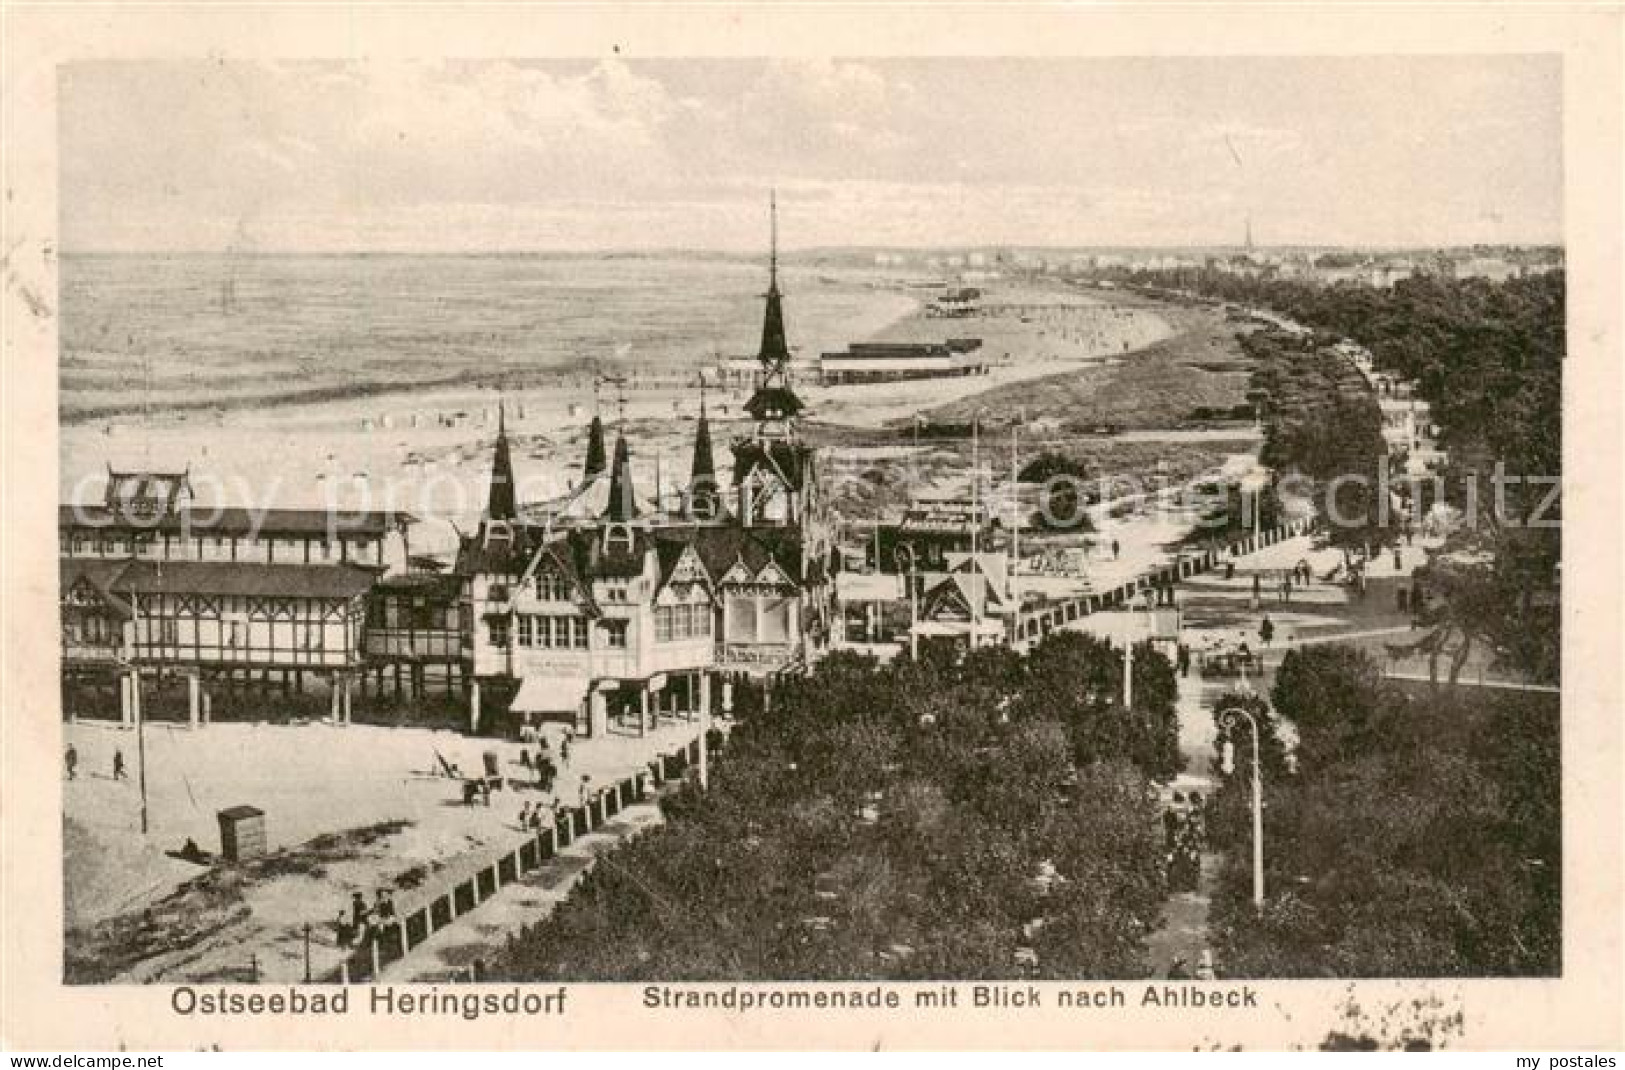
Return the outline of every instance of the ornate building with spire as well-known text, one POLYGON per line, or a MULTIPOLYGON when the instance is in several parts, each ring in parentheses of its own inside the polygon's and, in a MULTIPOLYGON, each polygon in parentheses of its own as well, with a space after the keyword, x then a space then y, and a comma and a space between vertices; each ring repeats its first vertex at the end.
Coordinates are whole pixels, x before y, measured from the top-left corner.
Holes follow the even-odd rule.
POLYGON ((616 722, 643 731, 662 715, 689 716, 712 706, 723 682, 743 676, 763 677, 800 667, 823 651, 831 631, 833 536, 818 478, 816 450, 802 440, 797 421, 804 408, 791 383, 782 296, 777 279, 776 207, 756 390, 745 407, 755 426, 732 445, 731 479, 726 485, 718 474, 709 415, 702 395, 688 482, 669 502, 641 497, 634 478, 632 445, 622 430, 606 463, 603 422, 593 417, 580 482, 559 498, 531 505, 518 502, 505 426, 499 422, 487 512, 475 534, 462 540, 455 572, 463 581, 466 657, 471 666, 470 721, 475 730, 561 719, 594 736, 616 722))

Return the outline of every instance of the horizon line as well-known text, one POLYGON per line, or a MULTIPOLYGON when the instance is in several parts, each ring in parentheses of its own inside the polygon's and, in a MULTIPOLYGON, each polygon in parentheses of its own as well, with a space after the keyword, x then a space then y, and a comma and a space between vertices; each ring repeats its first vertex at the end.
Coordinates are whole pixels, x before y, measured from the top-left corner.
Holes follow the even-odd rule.
MULTIPOLYGON (((868 254, 953 255, 1000 253, 1101 253, 1197 251, 1270 252, 1349 251, 1396 254, 1478 249, 1539 250, 1567 251, 1562 240, 1508 240, 1504 239, 1430 243, 1318 242, 1254 243, 1251 249, 1239 242, 1056 244, 1020 243, 914 245, 828 245, 788 247, 788 252, 804 255, 868 254)), ((602 257, 606 256, 651 257, 677 255, 696 255, 743 260, 766 258, 763 252, 729 248, 686 246, 609 246, 512 249, 446 248, 422 249, 401 248, 303 249, 294 247, 239 249, 213 247, 167 248, 60 248, 60 256, 118 257, 123 256, 229 256, 242 258, 329 257, 602 257)))

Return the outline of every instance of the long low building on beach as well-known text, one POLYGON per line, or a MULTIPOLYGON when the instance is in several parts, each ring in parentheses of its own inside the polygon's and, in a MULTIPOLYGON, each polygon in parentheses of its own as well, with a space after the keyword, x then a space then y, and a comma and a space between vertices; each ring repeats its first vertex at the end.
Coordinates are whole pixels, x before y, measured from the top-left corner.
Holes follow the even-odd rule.
POLYGON ((952 338, 942 342, 871 342, 851 343, 845 351, 822 354, 819 367, 819 381, 826 385, 904 381, 916 379, 945 378, 985 374, 989 364, 981 352, 983 342, 978 338, 952 338))

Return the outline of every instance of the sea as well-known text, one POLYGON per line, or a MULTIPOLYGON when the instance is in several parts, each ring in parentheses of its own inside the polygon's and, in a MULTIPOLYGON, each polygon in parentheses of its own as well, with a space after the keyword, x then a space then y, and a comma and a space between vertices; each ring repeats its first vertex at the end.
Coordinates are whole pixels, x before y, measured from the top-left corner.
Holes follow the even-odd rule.
MULTIPOLYGON (((148 418, 190 410, 233 411, 461 386, 532 387, 567 380, 664 377, 690 383, 701 367, 757 348, 767 271, 765 260, 703 255, 69 255, 61 260, 60 420, 65 424, 148 418)), ((793 344, 809 354, 865 337, 910 312, 918 302, 871 268, 823 264, 814 269, 786 263, 781 275, 793 344)))

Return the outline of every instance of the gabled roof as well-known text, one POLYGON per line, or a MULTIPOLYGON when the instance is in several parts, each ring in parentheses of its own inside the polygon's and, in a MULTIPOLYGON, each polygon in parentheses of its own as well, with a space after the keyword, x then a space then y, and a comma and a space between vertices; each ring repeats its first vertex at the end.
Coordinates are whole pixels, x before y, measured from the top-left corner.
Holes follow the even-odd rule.
POLYGON ((487 537, 491 530, 488 523, 483 523, 479 532, 461 539, 453 571, 461 577, 478 573, 491 573, 518 576, 529 563, 536 547, 542 543, 546 530, 541 526, 518 521, 507 525, 512 534, 512 539, 487 537))
MULTIPOLYGON (((578 485, 562 496, 524 508, 527 517, 551 519, 555 527, 575 525, 591 525, 599 522, 607 510, 610 502, 612 480, 607 470, 578 485)), ((635 502, 640 516, 659 512, 657 503, 639 497, 635 502)))
POLYGON ((692 532, 686 532, 676 536, 658 536, 652 540, 658 559, 659 575, 655 593, 657 594, 671 582, 679 564, 691 556, 696 563, 703 579, 708 587, 714 587, 717 577, 711 573, 693 540, 692 532))
POLYGON ((189 479, 189 470, 180 472, 117 472, 109 467, 104 502, 110 509, 140 513, 163 513, 178 508, 182 497, 190 498, 193 494, 189 479))
POLYGON ((458 575, 440 572, 414 571, 385 576, 378 579, 375 586, 377 592, 398 595, 418 595, 444 602, 454 601, 461 596, 463 579, 458 575))
POLYGON ((757 577, 770 562, 794 583, 799 575, 801 548, 799 534, 791 528, 745 528, 732 525, 696 528, 687 536, 689 544, 693 545, 708 573, 719 583, 737 563, 742 563, 752 578, 757 577))
POLYGON ((339 536, 358 535, 381 537, 396 527, 416 522, 413 514, 389 510, 306 509, 274 508, 262 510, 223 506, 188 506, 161 517, 133 515, 101 505, 59 504, 59 528, 136 530, 172 534, 236 536, 260 535, 325 537, 330 531, 339 536))
POLYGON ((600 609, 592 594, 591 587, 580 570, 569 537, 564 537, 544 544, 538 547, 524 573, 526 577, 532 576, 545 565, 555 568, 570 583, 571 587, 580 597, 591 615, 599 615, 600 609))
POLYGON ((998 588, 991 583, 985 575, 978 573, 954 572, 947 575, 924 593, 927 608, 940 604, 943 599, 956 597, 961 600, 969 612, 980 602, 983 613, 1002 612, 1004 604, 998 588))
POLYGON ((764 385, 756 390, 744 405, 746 412, 759 421, 792 419, 803 411, 805 405, 788 385, 764 385))
POLYGON ((96 591, 101 600, 125 616, 131 616, 131 608, 128 602, 113 591, 119 578, 132 563, 129 559, 118 560, 90 558, 64 558, 59 558, 59 592, 64 593, 84 582, 96 591))
POLYGON ((798 491, 802 489, 812 464, 812 449, 804 444, 777 440, 747 439, 734 444, 734 484, 740 484, 752 469, 761 467, 777 475, 787 486, 798 491))
POLYGON ((626 545, 605 538, 609 525, 592 528, 573 529, 555 544, 558 553, 566 554, 577 575, 587 580, 607 578, 631 578, 642 574, 646 555, 650 547, 650 536, 645 530, 626 524, 625 529, 630 536, 630 543, 626 545))
POLYGON ((377 580, 377 571, 343 564, 331 565, 272 564, 233 562, 154 561, 132 560, 114 586, 115 590, 146 594, 160 593, 349 599, 367 593, 377 580))

